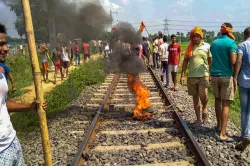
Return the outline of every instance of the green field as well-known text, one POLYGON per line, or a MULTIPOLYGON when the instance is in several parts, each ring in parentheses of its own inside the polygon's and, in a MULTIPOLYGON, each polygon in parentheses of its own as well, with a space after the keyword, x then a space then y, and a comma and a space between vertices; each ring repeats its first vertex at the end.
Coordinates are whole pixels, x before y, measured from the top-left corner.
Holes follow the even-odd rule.
MULTIPOLYGON (((231 102, 230 109, 230 118, 233 122, 235 124, 239 127, 240 125, 240 107, 239 94, 237 90, 234 101, 231 102)), ((209 85, 209 104, 210 106, 214 106, 214 97, 212 93, 211 87, 209 85)), ((185 50, 188 44, 188 43, 183 42, 185 43, 181 43, 182 54, 181 59, 181 64, 182 64, 184 56, 185 50)), ((181 72, 181 68, 180 66, 178 73, 178 82, 180 79, 181 72)), ((187 71, 186 74, 187 76, 187 71)))

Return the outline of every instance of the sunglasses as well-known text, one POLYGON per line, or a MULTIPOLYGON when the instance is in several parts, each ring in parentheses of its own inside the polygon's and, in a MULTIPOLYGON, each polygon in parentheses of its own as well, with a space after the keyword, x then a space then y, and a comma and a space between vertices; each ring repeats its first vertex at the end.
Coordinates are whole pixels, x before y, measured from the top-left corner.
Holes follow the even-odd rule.
POLYGON ((3 47, 5 45, 7 45, 7 42, 1 41, 0 42, 0 46, 3 47))

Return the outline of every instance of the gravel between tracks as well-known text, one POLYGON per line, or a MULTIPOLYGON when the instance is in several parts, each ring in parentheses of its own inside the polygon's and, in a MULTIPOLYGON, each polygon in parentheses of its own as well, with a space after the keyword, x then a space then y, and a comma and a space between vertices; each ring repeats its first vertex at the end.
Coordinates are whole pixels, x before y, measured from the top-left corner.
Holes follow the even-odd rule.
MULTIPOLYGON (((70 165, 77 151, 85 133, 86 133, 90 123, 91 123, 93 115, 95 110, 87 110, 84 105, 89 102, 89 99, 93 96, 93 92, 95 92, 98 86, 94 85, 95 86, 90 86, 86 88, 78 98, 70 104, 63 110, 55 115, 55 117, 48 119, 48 125, 53 156, 53 165, 70 165), (79 133, 73 131, 84 131, 79 133)), ((30 132, 25 139, 20 139, 21 144, 23 151, 24 158, 27 165, 44 165, 42 146, 40 134, 40 130, 35 130, 37 131, 30 132)))
MULTIPOLYGON (((180 113, 185 120, 196 139, 206 156, 213 165, 226 166, 250 166, 250 150, 249 146, 243 153, 241 153, 235 150, 236 142, 232 143, 223 143, 218 141, 218 134, 214 128, 216 125, 216 120, 215 111, 213 106, 208 106, 209 112, 209 123, 199 127, 195 127, 191 124, 196 118, 195 113, 193 108, 192 97, 187 95, 187 86, 180 86, 178 91, 167 90, 167 93, 172 101, 176 104, 176 106, 181 108, 184 111, 180 113)), ((229 135, 236 136, 240 136, 240 129, 236 126, 229 120, 227 131, 229 135)), ((158 71, 157 73, 158 77, 159 75, 158 71)))

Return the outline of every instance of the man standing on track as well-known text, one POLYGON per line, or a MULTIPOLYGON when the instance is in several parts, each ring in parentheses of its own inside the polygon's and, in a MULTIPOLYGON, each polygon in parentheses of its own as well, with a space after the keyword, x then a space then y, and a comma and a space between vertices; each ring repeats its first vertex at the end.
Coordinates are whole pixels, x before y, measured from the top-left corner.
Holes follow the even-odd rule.
POLYGON ((250 144, 250 27, 247 27, 244 32, 244 36, 245 42, 241 43, 238 47, 238 54, 235 67, 234 78, 234 79, 236 83, 238 79, 239 88, 239 92, 241 108, 241 128, 242 126, 241 138, 243 139, 236 147, 236 149, 243 151, 247 148, 246 147, 250 144))
POLYGON ((211 71, 211 85, 214 97, 215 97, 215 109, 217 120, 217 126, 216 130, 220 133, 219 140, 222 141, 231 142, 234 140, 226 134, 226 129, 229 116, 230 101, 234 99, 234 92, 236 88, 237 84, 233 80, 233 67, 236 62, 236 52, 237 48, 236 43, 234 40, 235 39, 232 33, 232 25, 229 23, 224 23, 221 27, 220 33, 221 31, 222 36, 217 39, 212 43, 211 48, 211 52, 213 56, 213 59, 211 71))
POLYGON ((212 56, 210 50, 210 45, 202 40, 203 39, 203 35, 202 30, 200 27, 196 27, 190 31, 190 42, 186 50, 185 55, 185 56, 182 68, 181 79, 181 84, 183 85, 185 78, 185 72, 188 66, 189 72, 189 74, 187 82, 188 92, 189 95, 193 96, 193 104, 197 119, 193 124, 196 126, 202 125, 203 121, 204 123, 208 121, 208 111, 207 107, 208 99, 208 90, 209 72, 209 68, 212 60, 212 56), (202 119, 201 121, 200 108, 200 101, 202 105, 202 119))
POLYGON ((175 35, 171 35, 171 37, 172 43, 168 46, 169 56, 168 62, 169 72, 171 72, 172 80, 174 84, 173 88, 172 89, 176 91, 178 89, 177 84, 177 74, 178 68, 180 64, 180 60, 181 50, 180 43, 179 45, 176 41, 176 37, 175 35))
POLYGON ((149 47, 147 39, 144 37, 143 36, 143 41, 142 45, 143 49, 143 55, 145 56, 146 60, 146 64, 149 65, 149 58, 150 56, 149 51, 149 47))
POLYGON ((90 47, 88 43, 87 42, 83 42, 83 55, 84 53, 83 58, 83 63, 85 63, 88 57, 90 60, 90 47))
POLYGON ((160 68, 159 67, 158 58, 159 60, 158 49, 159 49, 158 46, 158 38, 155 38, 154 42, 153 43, 153 60, 154 68, 156 69, 160 68))
POLYGON ((169 84, 169 79, 168 64, 168 59, 169 53, 168 51, 167 36, 165 36, 163 37, 164 45, 163 43, 160 47, 162 57, 161 60, 162 71, 161 76, 161 81, 164 82, 164 81, 163 77, 165 73, 166 75, 166 83, 165 87, 168 88, 169 84))
POLYGON ((162 69, 161 63, 162 59, 162 51, 160 49, 162 48, 160 47, 163 43, 164 45, 163 36, 163 35, 161 31, 159 31, 158 34, 159 34, 158 41, 158 64, 160 64, 160 69, 162 69))

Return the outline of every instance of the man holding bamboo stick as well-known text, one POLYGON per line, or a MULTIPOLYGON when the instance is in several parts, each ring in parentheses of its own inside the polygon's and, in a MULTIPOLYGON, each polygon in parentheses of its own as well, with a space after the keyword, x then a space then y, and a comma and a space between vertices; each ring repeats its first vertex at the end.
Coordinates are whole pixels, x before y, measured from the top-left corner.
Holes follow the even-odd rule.
MULTIPOLYGON (((39 111, 37 110, 39 102, 35 101, 30 104, 27 104, 17 103, 13 101, 7 99, 8 90, 8 86, 6 80, 5 74, 5 70, 1 67, 0 68, 0 122, 0 165, 16 165, 21 166, 25 165, 23 157, 22 152, 21 146, 18 139, 16 135, 16 131, 14 129, 10 120, 10 117, 8 112, 28 112, 26 111, 35 112, 39 111)), ((0 24, 0 58, 3 62, 4 61, 7 55, 8 51, 6 36, 6 29, 4 25, 0 24)), ((47 110, 47 106, 46 101, 43 105, 43 109, 47 110)))

